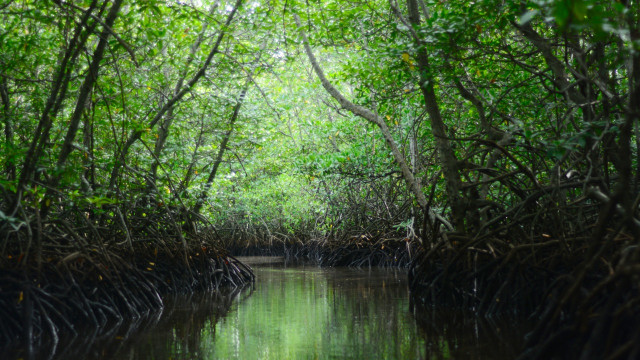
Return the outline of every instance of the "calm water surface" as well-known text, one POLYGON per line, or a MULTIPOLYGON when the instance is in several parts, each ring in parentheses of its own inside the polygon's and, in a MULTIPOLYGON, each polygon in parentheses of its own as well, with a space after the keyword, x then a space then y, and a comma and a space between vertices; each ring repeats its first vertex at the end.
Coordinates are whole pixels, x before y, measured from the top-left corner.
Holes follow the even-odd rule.
POLYGON ((407 359, 420 358, 424 355, 425 344, 408 309, 408 293, 403 272, 383 270, 359 270, 309 267, 279 268, 256 268, 257 281, 252 295, 242 302, 217 324, 215 341, 207 344, 205 357, 239 359, 407 359))
POLYGON ((209 320, 203 322, 193 318, 195 304, 191 300, 181 311, 179 299, 173 313, 165 319, 174 326, 156 327, 116 353, 115 359, 125 355, 131 359, 479 359, 514 359, 520 351, 521 341, 526 329, 522 324, 512 321, 491 321, 449 312, 431 311, 417 314, 418 323, 410 310, 406 271, 387 269, 320 268, 313 266, 285 266, 276 263, 266 264, 264 258, 248 258, 256 273, 256 283, 231 299, 227 307, 217 305, 209 315, 209 320))
MULTIPOLYGON (((385 269, 320 268, 313 266, 286 266, 276 263, 267 263, 264 258, 248 258, 256 273, 256 284, 231 294, 198 294, 167 299, 164 312, 148 319, 134 319, 89 342, 77 341, 57 348, 54 358, 69 359, 341 359, 512 359, 518 354, 525 329, 519 322, 495 322, 434 310, 414 316, 410 310, 405 271, 385 269)), ((44 351, 36 358, 51 358, 51 352, 44 351)))

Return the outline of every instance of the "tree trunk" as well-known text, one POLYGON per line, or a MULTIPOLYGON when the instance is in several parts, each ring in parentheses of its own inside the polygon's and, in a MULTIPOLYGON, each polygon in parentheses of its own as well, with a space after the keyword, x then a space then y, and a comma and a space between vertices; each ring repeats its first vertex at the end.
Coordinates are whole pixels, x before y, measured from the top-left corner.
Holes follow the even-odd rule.
POLYGON ((15 202, 12 207, 17 207, 21 194, 25 189, 26 185, 32 180, 36 170, 38 161, 42 155, 46 146, 49 142, 49 135, 54 119, 61 109, 63 100, 65 99, 73 68, 79 55, 84 49, 89 37, 93 32, 98 23, 96 20, 88 25, 88 20, 92 17, 92 13, 96 6, 96 1, 94 0, 90 5, 76 27, 74 34, 67 49, 61 50, 62 58, 58 66, 58 70, 54 77, 50 93, 44 108, 31 142, 21 166, 21 169, 15 202))
POLYGON ((362 106, 354 104, 347 99, 329 82, 317 61, 313 53, 306 35, 302 27, 298 16, 294 14, 296 23, 299 29, 303 42, 304 48, 314 71, 320 80, 322 85, 329 94, 344 108, 356 115, 377 126, 380 130, 393 156, 395 161, 400 168, 403 177, 408 188, 412 193, 420 206, 429 216, 433 222, 437 218, 450 228, 452 227, 448 222, 432 211, 429 207, 427 199, 422 191, 420 183, 414 176, 406 161, 404 156, 399 149, 384 119, 372 111, 362 106))
MULTIPOLYGON (((193 62, 197 51, 205 38, 205 34, 209 24, 208 22, 204 22, 196 40, 190 49, 190 52, 183 70, 180 74, 177 82, 173 90, 172 96, 176 96, 180 91, 186 79, 188 69, 193 62)), ((169 130, 172 124, 174 118, 173 113, 173 106, 167 112, 162 123, 158 128, 157 137, 154 147, 155 158, 159 160, 169 135, 169 130)), ((157 176, 157 170, 159 165, 158 161, 154 160, 151 166, 150 173, 150 181, 154 182, 154 184, 150 184, 150 188, 154 187, 157 176)), ((213 15, 218 7, 218 2, 216 2, 209 8, 209 15, 213 15)), ((165 69, 165 77, 169 76, 167 69, 165 69)))
MULTIPOLYGON (((7 80, 4 76, 0 81, 0 98, 2 102, 2 122, 4 126, 5 147, 5 151, 9 151, 13 146, 13 134, 12 123, 10 117, 10 100, 8 91, 7 80)), ((15 180, 16 174, 16 169, 13 159, 5 158, 5 169, 6 178, 11 181, 15 180)))
POLYGON ((238 117, 239 111, 241 107, 248 88, 249 83, 247 83, 243 89, 242 89, 237 102, 233 109, 233 112, 228 125, 229 127, 223 138, 213 165, 203 189, 198 197, 196 204, 193 210, 194 213, 199 214, 202 207, 208 196, 208 194, 216 175, 229 141, 234 128, 234 125, 238 117))
MULTIPOLYGON (((465 232, 465 225, 464 223, 466 208, 465 202, 460 193, 461 185, 458 169, 458 161, 446 133, 446 127, 443 120, 434 88, 435 78, 431 75, 432 71, 430 67, 428 55, 424 47, 419 38, 414 38, 414 42, 417 50, 416 56, 419 72, 420 70, 420 88, 422 92, 426 109, 430 119, 432 133, 435 139, 436 149, 439 156, 443 173, 445 177, 447 197, 451 205, 453 222, 456 230, 465 232)), ((416 0, 407 0, 407 4, 409 13, 409 21, 410 25, 417 29, 420 25, 420 12, 416 0)))
MULTIPOLYGON (((205 74, 218 50, 224 37, 227 33, 228 28, 243 0, 237 0, 234 6, 228 14, 226 22, 221 28, 220 32, 215 42, 204 63, 200 68, 180 91, 174 96, 160 109, 146 127, 151 129, 163 118, 165 114, 191 90, 205 74)), ((133 144, 138 141, 146 130, 133 130, 124 144, 118 155, 110 176, 109 187, 110 192, 114 190, 119 177, 121 168, 125 163, 129 150, 133 144)))
POLYGON ((95 173, 96 167, 94 157, 94 120, 93 115, 91 118, 85 113, 83 124, 83 146, 85 151, 86 151, 84 159, 84 177, 83 181, 86 181, 86 186, 89 192, 95 188, 95 173))
MULTIPOLYGON (((75 138, 78 131, 80 122, 90 100, 89 96, 98 77, 99 73, 100 64, 104 56, 104 52, 108 43, 109 36, 111 35, 111 29, 118 15, 123 0, 115 0, 106 17, 97 47, 94 53, 86 76, 81 86, 75 108, 72 114, 65 138, 60 151, 56 165, 56 169, 63 169, 70 154, 73 150, 75 138)), ((46 218, 48 212, 50 201, 44 201, 41 210, 41 214, 42 220, 46 218)), ((61 175, 57 174, 50 182, 50 189, 56 189, 60 179, 61 175)), ((46 198, 54 196, 54 190, 49 190, 46 198)))

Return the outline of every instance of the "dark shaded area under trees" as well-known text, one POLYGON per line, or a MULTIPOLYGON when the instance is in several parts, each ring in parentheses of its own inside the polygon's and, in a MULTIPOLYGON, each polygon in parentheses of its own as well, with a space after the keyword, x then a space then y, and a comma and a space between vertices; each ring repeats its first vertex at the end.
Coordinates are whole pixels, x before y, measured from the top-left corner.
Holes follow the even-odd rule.
POLYGON ((4 139, 0 239, 0 342, 3 346, 23 344, 29 358, 38 347, 49 346, 54 350, 61 335, 87 336, 76 331, 76 323, 93 326, 94 337, 129 318, 142 318, 163 308, 163 295, 241 287, 254 279, 251 269, 229 255, 210 230, 211 224, 198 213, 198 207, 187 207, 176 193, 187 186, 189 173, 182 179, 157 179, 161 155, 174 119, 181 117, 179 105, 190 100, 193 90, 206 76, 222 66, 214 61, 223 51, 242 0, 221 11, 216 3, 206 12, 177 4, 161 7, 154 3, 92 0, 81 4, 61 1, 31 2, 3 1, 0 10, 3 19, 1 71, 4 139), (199 28, 182 37, 182 43, 162 44, 162 33, 178 28, 158 28, 175 16, 199 28), (181 47, 180 61, 160 56, 181 47), (140 162, 142 154, 148 161, 140 162))
POLYGON ((223 2, 197 6, 188 2, 56 1, 35 2, 0 0, 2 51, 0 85, 3 136, 0 211, 0 341, 31 341, 42 334, 55 338, 60 331, 74 330, 69 320, 73 312, 99 327, 112 320, 159 309, 164 294, 237 287, 253 280, 252 270, 228 254, 273 254, 309 259, 327 266, 406 266, 416 307, 443 306, 467 309, 484 316, 509 313, 538 319, 520 358, 637 358, 640 351, 639 308, 640 242, 640 6, 637 1, 562 0, 510 2, 483 0, 471 3, 421 0, 223 2))
MULTIPOLYGON (((416 302, 468 308, 480 314, 516 312, 540 319, 529 337, 522 358, 576 357, 587 358, 636 358, 639 333, 634 328, 638 317, 637 250, 640 228, 638 218, 638 131, 640 111, 639 5, 633 2, 612 4, 594 1, 553 2, 549 4, 500 4, 490 1, 474 3, 470 10, 461 5, 426 6, 423 1, 409 0, 403 3, 389 1, 390 13, 396 21, 387 31, 407 38, 401 57, 413 72, 414 87, 420 90, 441 174, 450 223, 434 212, 432 199, 427 200, 422 187, 397 145, 378 103, 354 104, 335 88, 314 56, 306 31, 313 32, 311 19, 306 27, 296 18, 305 50, 314 71, 329 94, 346 110, 378 127, 409 189, 425 216, 420 249, 410 265, 409 277, 416 302), (445 124, 444 119, 470 106, 473 123, 445 124), (483 65, 488 58, 492 60, 489 70, 483 65)), ((357 93, 365 94, 372 89, 364 87, 357 93)), ((433 180, 425 188, 439 186, 433 180)))

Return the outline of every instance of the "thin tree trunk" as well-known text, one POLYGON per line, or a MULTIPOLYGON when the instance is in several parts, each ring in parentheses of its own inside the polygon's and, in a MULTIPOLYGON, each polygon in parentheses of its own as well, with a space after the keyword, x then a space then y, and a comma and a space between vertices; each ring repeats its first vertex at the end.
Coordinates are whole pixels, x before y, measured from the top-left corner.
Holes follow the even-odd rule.
POLYGON ((100 65, 111 33, 110 29, 113 25, 118 15, 123 0, 115 0, 107 15, 103 29, 99 36, 100 39, 92 57, 92 61, 89 67, 87 75, 81 87, 74 111, 71 117, 69 126, 57 162, 57 167, 60 168, 64 166, 68 157, 73 150, 73 143, 75 139, 83 113, 88 105, 89 97, 98 78, 100 65))
POLYGON ((248 82, 243 89, 242 89, 237 102, 234 107, 233 112, 228 125, 229 127, 223 138, 213 165, 203 189, 198 198, 193 210, 194 213, 199 214, 202 207, 208 196, 208 193, 211 187, 221 163, 229 141, 234 128, 234 125, 236 121, 245 96, 248 89, 248 82))
MULTIPOLYGON (((2 122, 4 126, 5 148, 7 151, 13 147, 13 133, 12 122, 10 118, 10 101, 7 83, 7 79, 3 77, 0 81, 0 98, 2 102, 2 122)), ((6 178, 11 181, 15 180, 16 174, 16 168, 11 159, 5 158, 5 168, 6 178)))
MULTIPOLYGON (((458 160, 453 149, 446 133, 446 127, 443 120, 434 87, 435 80, 432 74, 432 70, 429 63, 429 58, 425 48, 422 43, 420 38, 414 32, 414 41, 417 50, 416 57, 419 73, 420 71, 420 88, 422 92, 427 112, 429 116, 431 127, 440 161, 441 168, 445 178, 447 195, 451 206, 453 219, 455 228, 460 231, 465 231, 465 219, 466 205, 460 193, 461 188, 460 177, 458 170, 458 160)), ((409 25, 414 28, 419 28, 421 24, 420 15, 420 11, 416 0, 407 0, 407 4, 409 16, 409 25)), ((397 11, 396 15, 401 16, 397 11)))
MULTIPOLYGON (((163 118, 166 113, 188 93, 205 74, 218 50, 228 28, 243 0, 237 0, 233 8, 230 12, 225 23, 222 27, 213 47, 207 57, 204 63, 200 68, 181 90, 166 103, 156 114, 146 127, 151 129, 163 118)), ((110 176, 109 187, 110 192, 114 190, 122 167, 125 163, 129 150, 133 144, 138 141, 146 130, 133 130, 124 144, 115 163, 110 176)))
MULTIPOLYGON (((93 56, 86 76, 81 86, 75 108, 72 114, 65 138, 60 151, 56 165, 57 169, 62 169, 65 165, 68 158, 74 147, 73 143, 75 139, 83 113, 87 107, 90 95, 97 80, 100 66, 111 33, 110 29, 113 25, 118 15, 123 0, 115 0, 106 17, 99 41, 93 56)), ((48 213, 50 202, 44 200, 41 210, 41 216, 44 220, 48 213)), ((59 182, 61 175, 56 175, 50 182, 50 189, 55 189, 59 182)), ((47 198, 53 197, 54 191, 49 190, 47 198)))
POLYGON ((63 55, 59 65, 58 70, 54 78, 52 87, 30 145, 25 156, 25 160, 21 166, 21 172, 18 185, 15 207, 19 205, 17 202, 28 183, 32 180, 35 173, 37 163, 49 141, 49 134, 53 124, 53 120, 61 109, 62 103, 65 98, 69 83, 71 78, 71 74, 77 58, 85 46, 88 39, 97 25, 95 21, 88 25, 88 20, 92 17, 92 13, 96 6, 97 1, 94 0, 86 11, 76 27, 74 34, 67 49, 62 51, 63 55))
POLYGON ((177 192, 173 195, 176 197, 182 196, 181 194, 189 187, 191 179, 194 174, 194 168, 197 162, 197 156, 198 152, 203 140, 202 139, 205 132, 204 127, 204 119, 201 119, 200 129, 196 143, 191 156, 191 160, 183 178, 177 188, 177 192))
MULTIPOLYGON (((173 90, 172 96, 176 96, 180 91, 186 79, 188 68, 192 63, 198 50, 205 38, 205 33, 210 23, 206 22, 203 24, 196 40, 191 47, 189 55, 187 58, 186 63, 173 90)), ((173 106, 167 112, 161 125, 158 129, 158 137, 154 145, 154 153, 157 159, 159 159, 169 136, 169 130, 172 124, 174 118, 173 113, 173 106)), ((150 172, 150 181, 156 182, 157 175, 157 171, 159 164, 157 160, 152 162, 150 172)), ((216 2, 209 8, 209 16, 213 15, 220 3, 216 2)), ((167 71, 165 71, 165 76, 168 76, 167 71)))
POLYGON ((91 192, 95 186, 95 169, 96 167, 94 157, 94 122, 93 115, 91 119, 85 112, 83 124, 83 146, 85 151, 85 155, 83 159, 84 168, 83 182, 86 182, 85 187, 86 187, 85 192, 91 192))
POLYGON ((405 159, 398 147, 384 119, 372 111, 362 106, 354 104, 347 99, 329 82, 317 61, 313 53, 306 35, 302 27, 298 16, 294 15, 296 23, 299 29, 302 39, 305 51, 314 71, 320 80, 322 85, 329 94, 344 108, 356 115, 377 126, 380 130, 396 162, 400 169, 406 184, 409 189, 413 194, 420 207, 428 214, 433 222, 436 217, 451 229, 451 226, 447 221, 443 219, 429 208, 428 202, 422 191, 421 187, 418 181, 414 176, 405 159))

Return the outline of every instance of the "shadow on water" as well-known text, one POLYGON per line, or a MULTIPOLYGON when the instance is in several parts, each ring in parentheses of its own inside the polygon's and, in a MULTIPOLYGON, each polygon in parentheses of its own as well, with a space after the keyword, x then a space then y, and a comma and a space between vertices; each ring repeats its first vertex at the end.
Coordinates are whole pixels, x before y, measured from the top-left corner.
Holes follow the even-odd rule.
POLYGON ((514 359, 524 350, 525 334, 533 328, 533 323, 529 320, 505 316, 505 317, 490 318, 480 317, 470 313, 461 311, 419 307, 411 305, 411 310, 418 326, 420 335, 425 341, 425 359, 465 359, 472 360, 495 359, 514 359))
MULTIPOLYGON (((51 351, 40 351, 38 359, 308 359, 510 359, 521 351, 521 341, 526 327, 517 322, 482 320, 463 314, 410 307, 406 272, 392 269, 372 269, 320 268, 313 266, 282 264, 281 259, 245 258, 254 268, 257 277, 256 284, 228 294, 196 294, 165 299, 165 308, 161 313, 115 325, 97 335, 78 331, 83 336, 58 347, 55 357, 50 357, 51 351)), ((19 359, 21 354, 7 355, 0 352, 0 359, 19 359)))
POLYGON ((50 340, 43 341, 44 346, 36 349, 35 353, 29 356, 23 346, 0 346, 0 359, 32 359, 37 360, 56 359, 191 359, 198 351, 198 347, 201 343, 200 336, 209 329, 213 330, 217 321, 229 311, 234 300, 251 294, 251 286, 231 291, 223 291, 215 293, 196 293, 189 295, 171 295, 164 298, 164 308, 158 312, 137 318, 132 318, 108 324, 99 329, 86 327, 81 324, 74 324, 78 337, 63 333, 56 345, 50 340), (153 334, 153 339, 149 338, 148 334, 153 334))

